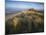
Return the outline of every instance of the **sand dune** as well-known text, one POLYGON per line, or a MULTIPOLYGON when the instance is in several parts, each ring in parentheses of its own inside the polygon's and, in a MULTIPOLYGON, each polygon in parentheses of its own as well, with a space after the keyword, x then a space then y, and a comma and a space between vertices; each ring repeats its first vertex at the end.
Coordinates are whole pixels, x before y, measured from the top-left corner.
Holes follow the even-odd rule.
MULTIPOLYGON (((31 32, 43 32, 44 30, 44 14, 39 12, 36 10, 25 10, 27 11, 23 11, 16 14, 10 15, 12 16, 8 15, 11 16, 9 17, 10 19, 7 21, 6 22, 6 32, 9 33, 18 33, 31 32), (12 17, 12 19, 10 18, 10 17, 12 17), (14 16, 13 17, 13 15, 14 15, 14 16)), ((7 16, 6 20, 8 18, 8 16, 7 16)))

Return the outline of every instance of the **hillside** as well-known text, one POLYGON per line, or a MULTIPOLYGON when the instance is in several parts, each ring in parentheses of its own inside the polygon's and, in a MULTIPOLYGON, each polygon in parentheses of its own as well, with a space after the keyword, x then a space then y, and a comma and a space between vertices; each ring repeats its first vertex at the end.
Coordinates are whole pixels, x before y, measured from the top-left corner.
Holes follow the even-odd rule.
POLYGON ((7 22, 6 20, 6 33, 29 33, 30 31, 30 33, 34 32, 32 33, 37 32, 43 32, 44 30, 44 14, 41 12, 37 12, 39 11, 32 9, 28 9, 30 10, 27 10, 17 13, 16 14, 13 18, 8 20, 7 22))

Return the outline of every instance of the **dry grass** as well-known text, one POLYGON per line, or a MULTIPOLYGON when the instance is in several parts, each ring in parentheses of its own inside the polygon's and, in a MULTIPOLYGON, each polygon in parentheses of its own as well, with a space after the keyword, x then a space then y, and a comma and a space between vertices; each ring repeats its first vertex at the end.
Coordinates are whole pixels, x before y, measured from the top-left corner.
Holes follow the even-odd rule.
MULTIPOLYGON (((11 20, 6 22, 7 26, 10 26, 10 24, 11 24, 12 29, 13 30, 12 33, 24 33, 24 32, 43 32, 44 31, 44 14, 39 12, 36 12, 37 11, 31 10, 31 11, 22 11, 22 12, 16 14, 15 17, 12 18, 11 20), (8 24, 8 22, 10 23, 8 24), (11 23, 12 23, 12 24, 11 23)), ((10 31, 9 32, 7 31, 8 33, 10 32, 11 33, 10 31)))

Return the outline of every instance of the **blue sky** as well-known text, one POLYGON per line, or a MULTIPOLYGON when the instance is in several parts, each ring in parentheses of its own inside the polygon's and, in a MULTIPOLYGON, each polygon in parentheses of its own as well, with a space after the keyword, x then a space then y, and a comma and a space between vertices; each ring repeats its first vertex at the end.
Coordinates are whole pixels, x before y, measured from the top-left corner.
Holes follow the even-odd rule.
POLYGON ((43 3, 32 2, 28 2, 18 1, 10 0, 6 0, 6 9, 10 9, 15 10, 16 9, 17 10, 26 9, 33 8, 39 10, 43 10, 44 8, 44 7, 43 3))

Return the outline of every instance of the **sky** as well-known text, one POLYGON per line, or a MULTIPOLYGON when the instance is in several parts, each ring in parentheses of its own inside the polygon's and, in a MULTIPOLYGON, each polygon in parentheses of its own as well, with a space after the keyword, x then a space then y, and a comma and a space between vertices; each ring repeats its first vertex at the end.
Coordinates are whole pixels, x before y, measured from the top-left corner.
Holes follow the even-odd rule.
POLYGON ((20 10, 33 8, 39 10, 43 10, 44 8, 44 4, 42 3, 33 2, 29 2, 19 1, 10 0, 6 0, 5 5, 6 3, 6 9, 13 11, 12 10, 14 11, 15 10, 19 11, 20 10))

